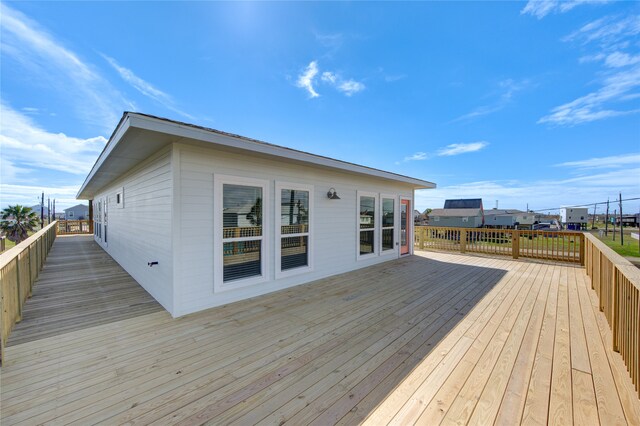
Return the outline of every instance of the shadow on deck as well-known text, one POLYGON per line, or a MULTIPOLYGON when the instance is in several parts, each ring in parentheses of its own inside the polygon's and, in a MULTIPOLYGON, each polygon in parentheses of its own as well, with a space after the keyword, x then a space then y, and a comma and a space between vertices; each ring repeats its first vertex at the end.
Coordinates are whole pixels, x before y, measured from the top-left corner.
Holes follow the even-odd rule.
MULTIPOLYGON (((12 346, 2 375, 2 423, 157 424, 361 424, 514 424, 523 423, 590 424, 639 424, 640 405, 619 356, 606 348, 608 326, 598 309, 583 268, 441 253, 422 253, 176 319, 160 312, 101 324, 50 338, 12 346)), ((54 251, 48 262, 62 276, 62 266, 54 251)), ((94 272, 108 260, 95 252, 94 272)))
POLYGON ((56 239, 42 271, 34 287, 33 294, 24 306, 22 321, 16 325, 8 341, 10 346, 138 316, 163 310, 162 306, 157 302, 93 240, 93 236, 61 236, 56 239))

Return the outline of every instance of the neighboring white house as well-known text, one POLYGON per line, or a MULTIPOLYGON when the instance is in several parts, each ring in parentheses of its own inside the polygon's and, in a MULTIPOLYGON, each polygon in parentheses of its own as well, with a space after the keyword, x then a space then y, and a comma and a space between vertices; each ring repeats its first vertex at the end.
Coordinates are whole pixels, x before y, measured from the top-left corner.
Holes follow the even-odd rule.
POLYGON ((87 204, 79 204, 69 208, 64 209, 64 218, 67 220, 84 220, 89 219, 89 208, 87 204))
POLYGON ((413 222, 411 218, 415 190, 436 187, 430 182, 307 153, 201 127, 136 113, 125 113, 78 193, 78 198, 92 200, 96 241, 175 317, 297 285, 396 258, 413 250, 413 222))
POLYGON ((560 211, 561 221, 564 226, 569 229, 580 229, 585 228, 588 222, 588 208, 561 208, 560 211))

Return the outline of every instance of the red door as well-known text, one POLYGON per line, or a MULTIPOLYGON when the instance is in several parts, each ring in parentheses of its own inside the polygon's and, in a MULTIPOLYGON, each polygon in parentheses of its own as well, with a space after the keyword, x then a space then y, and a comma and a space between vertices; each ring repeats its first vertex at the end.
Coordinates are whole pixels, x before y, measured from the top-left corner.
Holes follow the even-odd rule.
POLYGON ((412 238, 411 235, 411 224, 410 220, 412 219, 410 204, 410 200, 403 199, 401 202, 401 210, 400 243, 401 241, 400 255, 409 254, 410 250, 410 246, 412 238))

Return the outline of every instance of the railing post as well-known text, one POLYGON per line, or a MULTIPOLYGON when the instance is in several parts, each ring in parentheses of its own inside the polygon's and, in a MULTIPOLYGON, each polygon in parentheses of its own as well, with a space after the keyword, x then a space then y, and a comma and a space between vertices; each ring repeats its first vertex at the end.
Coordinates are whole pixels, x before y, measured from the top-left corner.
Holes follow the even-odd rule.
POLYGON ((585 243, 586 239, 584 235, 580 235, 579 241, 580 243, 579 258, 580 256, 580 265, 585 267, 586 249, 585 243))
POLYGON ((515 260, 519 258, 520 234, 518 230, 513 230, 511 234, 512 238, 512 256, 515 260))
POLYGON ((20 322, 22 318, 22 304, 20 292, 21 292, 20 285, 20 270, 19 259, 20 255, 19 254, 15 257, 16 263, 16 286, 17 292, 16 290, 17 302, 17 312, 16 323, 20 322))
POLYGON ((29 278, 30 284, 29 289, 30 289, 28 297, 31 297, 32 293, 32 289, 34 280, 32 276, 32 270, 31 263, 32 259, 31 252, 31 243, 28 247, 28 256, 29 274, 29 278))
POLYGON ((427 230, 424 228, 420 228, 420 239, 419 246, 422 251, 425 247, 425 240, 427 237, 427 230))
POLYGON ((6 238, 5 236, 1 236, 0 239, 0 252, 1 252, 5 251, 6 247, 6 238))
POLYGON ((462 253, 466 253, 466 248, 467 230, 465 229, 461 229, 459 237, 460 239, 460 252, 462 253))
POLYGON ((612 347, 615 352, 619 352, 618 341, 618 329, 619 325, 618 314, 619 309, 618 298, 618 278, 617 267, 614 265, 612 265, 612 269, 611 298, 611 319, 612 341, 612 347))

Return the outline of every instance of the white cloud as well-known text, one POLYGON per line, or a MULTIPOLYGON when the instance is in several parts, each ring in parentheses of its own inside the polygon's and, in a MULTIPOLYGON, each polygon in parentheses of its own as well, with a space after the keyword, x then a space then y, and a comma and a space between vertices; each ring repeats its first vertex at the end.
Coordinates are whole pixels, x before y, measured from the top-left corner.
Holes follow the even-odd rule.
MULTIPOLYGON (((346 80, 338 73, 331 71, 325 71, 320 74, 320 82, 332 87, 349 97, 365 89, 365 85, 363 83, 350 79, 346 80)), ((296 86, 307 90, 311 98, 315 98, 320 96, 317 92, 314 87, 319 72, 318 61, 312 61, 298 77, 296 82, 296 86)))
POLYGON ((624 107, 623 103, 637 98, 637 93, 633 93, 640 84, 640 55, 636 54, 632 55, 621 50, 627 48, 635 36, 640 34, 640 15, 630 16, 607 16, 590 22, 563 39, 566 42, 596 43, 600 51, 580 57, 579 63, 602 61, 604 68, 601 73, 601 88, 576 99, 553 108, 549 114, 539 119, 537 123, 548 123, 558 125, 573 125, 590 122, 607 118, 637 113, 639 109, 624 107))
POLYGON ((511 103, 515 94, 527 88, 530 84, 529 80, 522 80, 518 81, 511 79, 506 79, 498 82, 496 91, 490 95, 495 99, 492 103, 478 107, 472 111, 456 118, 450 121, 449 123, 454 123, 462 121, 468 121, 480 117, 488 115, 501 110, 511 103))
POLYGON ((86 203, 86 201, 78 201, 75 196, 80 185, 58 186, 46 185, 34 185, 9 184, 4 182, 0 182, 0 208, 4 208, 8 205, 13 205, 18 204, 28 206, 32 206, 40 203, 42 191, 45 193, 45 204, 48 198, 56 201, 56 211, 60 212, 64 209, 82 203, 86 203))
MULTIPOLYGON (((477 141, 479 142, 450 144, 436 151, 435 156, 452 156, 474 152, 484 149, 490 143, 483 141, 477 141)), ((420 161, 432 158, 434 156, 425 152, 419 151, 403 159, 404 162, 413 161, 420 161)))
POLYGON ((620 18, 617 16, 607 16, 588 23, 576 31, 564 38, 563 41, 582 41, 583 43, 596 42, 602 43, 606 47, 620 42, 626 38, 640 34, 640 15, 633 15, 620 18))
POLYGON ((603 157, 593 158, 585 160, 573 161, 556 164, 557 167, 565 167, 583 169, 614 168, 620 168, 625 166, 632 165, 640 167, 640 153, 631 153, 622 155, 603 157))
POLYGON ((317 61, 312 61, 298 77, 296 84, 298 88, 299 87, 307 90, 311 98, 319 97, 320 96, 316 91, 313 86, 313 81, 318 73, 317 61))
POLYGON ((14 110, 2 102, 0 106, 0 147, 2 151, 3 165, 2 176, 3 183, 9 183, 16 178, 16 170, 23 171, 29 169, 41 168, 60 171, 75 175, 86 175, 108 140, 101 136, 85 139, 68 136, 62 133, 51 133, 39 127, 28 117, 14 110), (8 161, 10 169, 4 168, 8 161))
MULTIPOLYGON (((500 206, 504 208, 511 208, 524 210, 528 204, 530 209, 534 210, 558 208, 564 205, 578 205, 582 203, 592 203, 606 201, 607 198, 615 199, 620 191, 624 196, 634 198, 640 194, 640 179, 629 178, 635 176, 640 176, 640 168, 634 167, 600 173, 592 173, 585 176, 563 179, 555 179, 526 182, 516 180, 508 181, 481 181, 450 185, 439 185, 437 189, 416 191, 416 206, 421 212, 426 208, 439 208, 443 206, 445 199, 462 198, 482 198, 486 207, 493 204, 495 200, 499 200, 500 206)), ((628 211, 638 211, 639 202, 629 202, 625 204, 628 211)), ((599 206, 598 211, 603 211, 603 206, 599 206)))
POLYGON ((337 79, 337 76, 332 72, 326 71, 322 73, 322 78, 321 76, 322 81, 332 84, 335 84, 337 79))
POLYGON ((365 85, 363 83, 350 79, 342 82, 337 86, 338 90, 344 93, 348 96, 352 96, 352 95, 361 91, 365 89, 365 85))
POLYGON ((37 23, 3 2, 0 5, 0 14, 2 18, 2 40, 1 47, 3 55, 18 62, 33 80, 57 91, 64 100, 69 103, 79 116, 91 124, 95 125, 106 131, 110 131, 120 118, 121 111, 132 104, 128 101, 90 66, 72 51, 64 46, 37 23))
POLYGON ((626 53, 620 52, 615 52, 608 55, 605 60, 605 65, 612 68, 618 68, 636 64, 640 62, 640 55, 630 55, 626 53))
POLYGON ((488 143, 484 141, 479 141, 471 143, 465 143, 451 144, 437 151, 437 156, 453 156, 478 151, 488 146, 488 143))
POLYGON ((530 14, 540 19, 546 16, 550 13, 565 13, 582 4, 591 4, 606 3, 611 0, 529 0, 525 7, 522 9, 521 14, 530 14))
POLYGON ((404 158, 404 161, 416 161, 425 160, 429 158, 428 154, 424 152, 417 152, 412 155, 404 158))
POLYGON ((164 107, 190 119, 195 119, 192 115, 184 112, 175 107, 175 103, 171 96, 139 77, 132 71, 118 64, 116 60, 106 55, 102 54, 102 57, 116 70, 123 80, 124 80, 142 94, 164 106, 164 107))
POLYGON ((559 106, 552 109, 550 114, 541 118, 537 123, 548 123, 560 125, 572 125, 584 123, 606 118, 640 112, 638 109, 628 110, 618 110, 612 109, 610 104, 620 102, 622 97, 639 86, 640 86, 640 65, 633 68, 623 70, 611 75, 604 79, 603 86, 598 90, 581 97, 575 100, 559 106))

